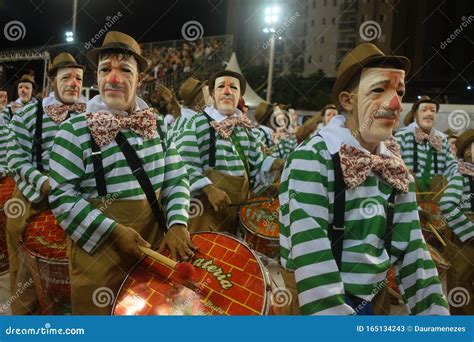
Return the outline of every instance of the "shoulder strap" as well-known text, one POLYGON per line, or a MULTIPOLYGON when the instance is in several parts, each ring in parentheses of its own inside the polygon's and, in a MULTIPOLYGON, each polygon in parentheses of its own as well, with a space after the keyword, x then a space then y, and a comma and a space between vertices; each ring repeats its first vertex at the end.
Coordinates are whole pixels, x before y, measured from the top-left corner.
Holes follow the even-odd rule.
POLYGON ((265 138, 266 146, 270 147, 269 146, 271 145, 267 134, 266 134, 265 130, 260 127, 258 129, 262 132, 265 138))
POLYGON ((209 125, 209 132, 210 136, 209 145, 209 166, 210 168, 214 168, 216 164, 216 132, 214 128, 211 125, 212 118, 204 111, 203 110, 203 115, 207 118, 209 125))
POLYGON ((418 145, 415 139, 415 135, 414 137, 413 146, 414 147, 413 162, 413 170, 415 175, 417 174, 418 170, 418 153, 417 148, 418 150, 418 145))
MULTIPOLYGON (((332 155, 332 159, 334 170, 335 183, 334 190, 334 197, 333 224, 328 226, 328 235, 331 240, 331 247, 334 258, 340 271, 341 265, 343 246, 345 223, 345 198, 346 186, 343 177, 340 161, 339 153, 332 155), (337 216, 336 213, 343 213, 337 216)), ((387 225, 384 240, 384 246, 390 259, 391 256, 391 250, 393 230, 394 208, 395 190, 394 189, 388 199, 387 216, 387 225)))
POLYGON ((474 178, 473 176, 469 176, 470 192, 470 196, 471 212, 473 212, 474 214, 474 178))
POLYGON ((92 135, 91 136, 90 143, 91 141, 92 158, 94 170, 94 174, 99 197, 100 196, 103 197, 107 195, 107 191, 102 159, 101 152, 100 148, 95 141, 92 135))
POLYGON ((158 199, 149 178, 144 169, 142 163, 136 153, 136 152, 120 131, 116 136, 115 140, 125 157, 129 166, 140 185, 149 203, 155 217, 163 234, 166 234, 167 230, 166 220, 164 214, 159 206, 158 199))
POLYGON ((9 112, 10 120, 13 118, 13 112, 11 106, 10 106, 8 107, 7 107, 9 112))
POLYGON ((434 150, 434 167, 435 175, 439 174, 438 173, 438 154, 436 150, 434 150))
POLYGON ((237 136, 236 136, 235 132, 232 132, 231 137, 230 135, 231 140, 235 147, 239 156, 239 157, 243 163, 247 174, 248 179, 250 179, 250 169, 247 157, 246 157, 243 149, 239 141, 237 136))
POLYGON ((36 121, 35 131, 35 135, 33 143, 33 150, 36 156, 37 161, 37 170, 43 173, 44 169, 42 162, 42 134, 43 112, 44 114, 42 103, 38 98, 37 102, 36 121))

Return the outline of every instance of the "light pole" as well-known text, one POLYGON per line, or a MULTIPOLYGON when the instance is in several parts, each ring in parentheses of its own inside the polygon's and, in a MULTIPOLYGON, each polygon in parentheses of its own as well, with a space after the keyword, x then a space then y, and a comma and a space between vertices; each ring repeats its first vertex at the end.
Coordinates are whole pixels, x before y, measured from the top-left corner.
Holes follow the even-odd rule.
POLYGON ((275 26, 279 19, 279 15, 280 9, 277 5, 273 5, 268 7, 264 9, 264 17, 265 27, 263 30, 264 33, 271 33, 270 39, 269 62, 268 70, 267 83, 267 88, 266 101, 271 103, 271 97, 273 77, 274 57, 276 34, 275 26))

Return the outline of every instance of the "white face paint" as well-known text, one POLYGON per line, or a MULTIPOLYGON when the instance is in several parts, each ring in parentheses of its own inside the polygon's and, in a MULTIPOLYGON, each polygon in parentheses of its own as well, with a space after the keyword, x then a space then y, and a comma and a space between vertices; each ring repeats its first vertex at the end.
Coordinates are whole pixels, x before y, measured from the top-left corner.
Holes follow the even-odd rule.
POLYGON ((55 79, 57 95, 60 101, 66 104, 71 104, 77 102, 80 96, 82 90, 83 74, 83 70, 80 68, 61 68, 57 70, 55 79))
POLYGON ((111 54, 99 60, 98 71, 98 83, 100 95, 105 103, 112 109, 130 112, 134 110, 137 89, 140 77, 136 60, 133 56, 125 57, 121 55, 111 54))
POLYGON ((33 89, 33 85, 29 82, 20 82, 18 85, 18 95, 22 103, 26 104, 27 103, 31 100, 32 96, 33 89))
POLYGON ((405 74, 404 70, 398 69, 376 68, 363 68, 361 75, 357 95, 357 115, 360 135, 365 142, 372 143, 376 143, 386 140, 391 137, 394 128, 398 125, 402 108, 401 102, 405 92, 405 87, 404 82, 405 74))
POLYGON ((218 77, 215 81, 214 92, 213 96, 215 105, 217 109, 221 114, 226 115, 232 115, 235 111, 237 107, 240 97, 240 84, 239 79, 232 77, 226 76, 218 77))
POLYGON ((0 90, 0 109, 3 109, 7 104, 8 100, 8 96, 6 91, 2 90, 0 90))
POLYGON ((428 132, 434 127, 436 114, 437 113, 436 104, 432 103, 421 103, 418 108, 416 115, 415 114, 416 121, 419 127, 428 132))
POLYGON ((325 112, 324 120, 326 126, 331 120, 331 119, 337 115, 338 115, 338 113, 337 109, 327 109, 325 112))

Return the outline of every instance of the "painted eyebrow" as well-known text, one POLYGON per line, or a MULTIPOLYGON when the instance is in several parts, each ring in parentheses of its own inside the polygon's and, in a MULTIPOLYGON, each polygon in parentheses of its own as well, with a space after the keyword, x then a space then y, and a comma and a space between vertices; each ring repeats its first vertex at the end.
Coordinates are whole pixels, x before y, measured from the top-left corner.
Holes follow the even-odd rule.
MULTIPOLYGON (((388 86, 386 85, 390 84, 390 80, 389 79, 378 81, 374 83, 369 87, 372 88, 379 85, 388 86)), ((400 81, 398 86, 401 87, 405 88, 405 85, 403 81, 400 81)))

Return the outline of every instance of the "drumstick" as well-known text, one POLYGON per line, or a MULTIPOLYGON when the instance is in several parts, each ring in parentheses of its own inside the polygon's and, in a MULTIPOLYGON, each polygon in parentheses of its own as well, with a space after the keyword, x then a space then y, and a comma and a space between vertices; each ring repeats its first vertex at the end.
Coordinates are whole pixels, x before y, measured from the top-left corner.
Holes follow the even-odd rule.
POLYGON ((437 230, 431 223, 427 222, 426 223, 428 226, 432 231, 438 240, 446 247, 446 244, 444 240, 438 232, 437 230))
POLYGON ((191 263, 187 262, 181 262, 179 263, 147 247, 139 246, 140 250, 147 255, 153 259, 175 270, 182 279, 186 280, 191 278, 194 272, 194 267, 191 263))
POLYGON ((269 199, 253 201, 239 202, 235 203, 231 203, 229 206, 229 207, 236 206, 250 205, 257 204, 261 203, 270 202, 274 200, 273 198, 269 198, 269 199))

